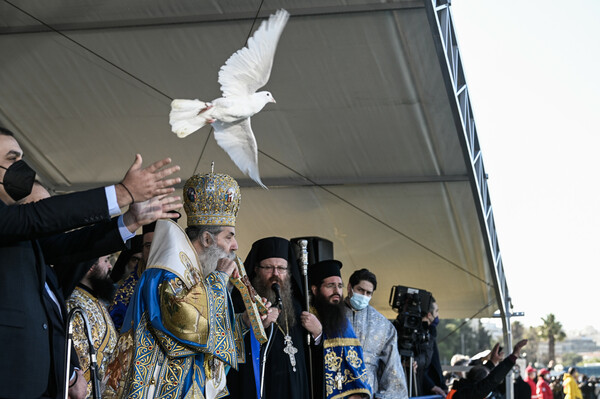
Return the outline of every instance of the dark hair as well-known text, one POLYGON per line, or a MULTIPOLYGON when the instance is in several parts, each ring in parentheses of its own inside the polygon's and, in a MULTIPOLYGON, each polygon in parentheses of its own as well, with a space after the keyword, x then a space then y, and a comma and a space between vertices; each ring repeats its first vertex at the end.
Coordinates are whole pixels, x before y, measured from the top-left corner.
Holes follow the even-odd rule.
POLYGON ((215 236, 222 232, 223 226, 205 225, 193 225, 186 227, 185 231, 188 237, 191 241, 199 240, 203 233, 206 232, 210 233, 213 236, 215 236))
POLYGON ((349 282, 352 288, 364 280, 369 282, 373 284, 373 291, 375 291, 377 286, 377 282, 375 274, 371 272, 368 269, 364 268, 353 272, 349 279, 349 282))
POLYGON ((574 375, 573 374, 573 373, 578 371, 576 367, 570 367, 568 370, 568 374, 574 375))
POLYGON ((431 297, 429 307, 428 313, 433 313, 434 309, 434 303, 436 303, 436 301, 432 294, 431 297))
POLYGON ((2 135, 14 137, 14 135, 11 131, 6 128, 0 126, 0 135, 2 135))
POLYGON ((478 365, 473 367, 467 372, 466 377, 467 380, 471 381, 476 383, 484 379, 489 374, 489 370, 486 366, 480 365, 478 365))

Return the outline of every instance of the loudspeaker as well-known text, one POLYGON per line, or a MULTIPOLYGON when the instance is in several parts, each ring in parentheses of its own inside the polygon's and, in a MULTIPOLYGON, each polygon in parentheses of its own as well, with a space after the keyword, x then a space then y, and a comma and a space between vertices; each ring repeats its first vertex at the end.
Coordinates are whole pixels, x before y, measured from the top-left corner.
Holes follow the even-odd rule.
POLYGON ((308 262, 309 265, 325 260, 330 260, 334 259, 333 254, 333 242, 324 238, 316 237, 300 237, 289 239, 293 245, 294 250, 297 259, 301 259, 301 251, 300 240, 307 240, 308 262))

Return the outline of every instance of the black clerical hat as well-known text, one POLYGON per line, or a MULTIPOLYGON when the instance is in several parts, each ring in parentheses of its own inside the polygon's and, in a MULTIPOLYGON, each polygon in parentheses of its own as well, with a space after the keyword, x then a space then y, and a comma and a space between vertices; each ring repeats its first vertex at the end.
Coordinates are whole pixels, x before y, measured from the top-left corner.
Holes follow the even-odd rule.
POLYGON ((310 285, 319 285, 322 280, 329 277, 333 276, 337 276, 341 278, 341 272, 340 270, 343 266, 341 262, 336 260, 324 260, 308 266, 308 277, 310 285))
POLYGON ((279 237, 267 237, 254 242, 250 251, 244 263, 249 279, 252 280, 256 274, 255 267, 264 259, 276 257, 288 260, 288 273, 290 273, 292 278, 292 285, 294 292, 302 299, 302 288, 299 268, 295 256, 292 245, 289 240, 279 237))
POLYGON ((289 241, 283 238, 277 237, 269 237, 257 241, 253 244, 252 249, 257 251, 257 256, 256 261, 260 262, 265 259, 272 258, 281 258, 289 261, 290 251, 290 245, 289 241))

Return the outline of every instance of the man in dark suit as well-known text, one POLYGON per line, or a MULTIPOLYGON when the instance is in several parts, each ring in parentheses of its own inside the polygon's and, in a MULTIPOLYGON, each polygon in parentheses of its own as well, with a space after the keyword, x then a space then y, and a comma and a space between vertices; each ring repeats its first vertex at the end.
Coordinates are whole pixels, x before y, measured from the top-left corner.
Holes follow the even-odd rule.
MULTIPOLYGON (((58 398, 64 395, 64 371, 61 366, 64 351, 64 332, 60 326, 66 315, 64 300, 49 264, 73 263, 107 254, 124 248, 124 241, 132 236, 138 228, 159 218, 173 217, 169 212, 180 207, 179 198, 166 198, 174 189, 170 187, 181 179, 165 178, 180 169, 177 165, 164 168, 171 162, 167 158, 146 168, 141 168, 142 160, 140 154, 119 185, 49 198, 33 203, 22 205, 15 203, 30 193, 35 174, 22 160, 23 151, 10 131, 0 127, 0 398, 40 397, 58 398), (120 214, 120 208, 131 204, 129 211, 115 219, 110 216, 120 214)), ((76 373, 71 378, 69 394, 74 398, 82 395, 77 379, 82 378, 76 373)))
POLYGON ((445 397, 448 391, 442 371, 437 343, 437 326, 439 322, 439 307, 432 295, 427 313, 423 316, 422 321, 426 327, 429 334, 429 339, 418 346, 415 360, 418 365, 417 371, 418 389, 418 395, 439 395, 445 397))

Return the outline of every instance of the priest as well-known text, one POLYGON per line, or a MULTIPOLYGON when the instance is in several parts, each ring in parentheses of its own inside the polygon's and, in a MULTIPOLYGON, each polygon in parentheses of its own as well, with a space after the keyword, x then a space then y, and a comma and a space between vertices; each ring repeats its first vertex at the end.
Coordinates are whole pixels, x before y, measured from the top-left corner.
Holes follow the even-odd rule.
MULTIPOLYGON (((260 296, 268 299, 273 305, 274 321, 266 329, 268 341, 261 346, 250 331, 244 337, 246 363, 241 364, 238 371, 231 371, 227 377, 232 399, 277 398, 308 399, 310 395, 307 359, 307 333, 300 321, 303 300, 299 271, 291 243, 286 239, 279 237, 268 237, 254 242, 245 262, 245 267, 252 284, 260 296)), ((236 291, 232 295, 236 312, 242 312, 244 307, 240 294, 236 291)))
MULTIPOLYGON (((343 299, 343 285, 341 277, 341 271, 342 263, 336 260, 325 260, 309 266, 308 276, 312 297, 312 311, 319 319, 323 327, 321 345, 317 346, 313 350, 315 362, 316 387, 314 397, 331 399, 346 398, 352 399, 371 398, 371 388, 368 382, 368 373, 366 369, 363 354, 363 350, 355 333, 345 314, 343 299)), ((302 318, 309 318, 303 314, 302 318)))
POLYGON ((188 226, 185 232, 174 221, 166 220, 156 225, 146 271, 142 274, 127 312, 118 346, 119 353, 110 368, 106 397, 183 398, 220 398, 227 395, 226 380, 227 369, 238 365, 242 333, 247 329, 242 321, 242 314, 235 316, 227 288, 229 277, 238 278, 239 273, 233 259, 237 248, 235 236, 235 223, 241 197, 238 183, 228 175, 212 173, 192 176, 184 186, 184 206, 188 219, 188 226))

